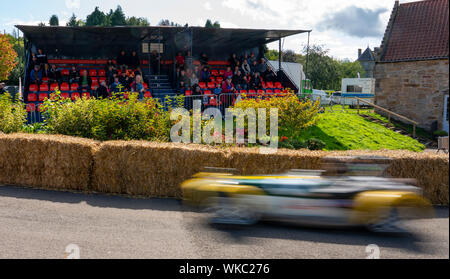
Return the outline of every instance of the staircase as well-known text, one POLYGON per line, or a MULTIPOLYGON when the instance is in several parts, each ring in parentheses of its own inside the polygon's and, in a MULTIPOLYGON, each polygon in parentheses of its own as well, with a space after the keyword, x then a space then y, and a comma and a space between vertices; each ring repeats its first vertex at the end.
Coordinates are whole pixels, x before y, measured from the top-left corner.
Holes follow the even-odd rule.
POLYGON ((163 99, 167 96, 175 96, 176 94, 176 90, 172 88, 171 84, 167 75, 149 75, 147 77, 149 84, 149 88, 153 97, 154 98, 163 99))

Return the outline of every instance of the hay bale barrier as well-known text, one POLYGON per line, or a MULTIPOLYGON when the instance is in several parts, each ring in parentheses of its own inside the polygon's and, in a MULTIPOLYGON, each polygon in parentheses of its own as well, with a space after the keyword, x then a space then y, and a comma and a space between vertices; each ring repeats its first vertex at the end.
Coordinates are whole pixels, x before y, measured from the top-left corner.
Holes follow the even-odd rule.
POLYGON ((449 154, 438 153, 383 150, 377 151, 337 151, 329 152, 323 151, 293 150, 279 149, 275 154, 261 154, 258 148, 240 148, 236 147, 226 148, 192 144, 161 143, 142 141, 111 141, 102 143, 91 140, 65 136, 21 134, 2 135, 0 137, 0 184, 26 186, 46 189, 69 190, 149 197, 166 197, 181 198, 180 184, 205 167, 234 168, 241 174, 269 174, 280 173, 292 169, 321 169, 324 162, 323 158, 335 156, 378 156, 392 158, 392 163, 385 172, 394 178, 414 178, 424 191, 424 195, 435 204, 449 205, 449 154))
POLYGON ((93 160, 93 156, 100 143, 92 140, 65 136, 24 134, 2 134, 0 137, 0 184, 9 185, 27 186, 46 189, 88 191, 90 186, 90 178, 92 174, 93 160))
POLYGON ((97 192, 123 194, 135 196, 156 197, 172 197, 181 198, 181 192, 180 185, 184 180, 188 179, 194 174, 202 170, 204 166, 226 167, 224 153, 220 150, 209 146, 190 144, 186 145, 182 144, 149 142, 141 141, 113 141, 103 143, 94 158, 95 164, 93 178, 93 190, 97 192))

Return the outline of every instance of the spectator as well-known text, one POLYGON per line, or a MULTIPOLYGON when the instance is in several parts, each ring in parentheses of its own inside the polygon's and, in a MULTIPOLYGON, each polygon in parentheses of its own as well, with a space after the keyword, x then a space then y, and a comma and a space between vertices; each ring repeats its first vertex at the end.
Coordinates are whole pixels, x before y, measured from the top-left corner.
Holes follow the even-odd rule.
POLYGON ((249 60, 248 62, 251 66, 255 60, 257 63, 257 59, 254 53, 253 54, 253 51, 248 59, 249 60))
POLYGON ((138 75, 137 75, 134 82, 131 84, 131 88, 133 92, 135 92, 139 93, 139 99, 143 99, 145 92, 145 87, 142 80, 142 76, 138 75))
POLYGON ((30 64, 30 68, 33 69, 35 69, 33 68, 37 65, 40 66, 39 62, 38 64, 38 60, 35 54, 32 58, 32 60, 30 64))
POLYGON ((92 80, 88 75, 88 71, 84 71, 82 76, 80 78, 79 83, 80 83, 78 88, 80 93, 84 91, 90 91, 91 89, 92 84, 92 80))
POLYGON ((109 65, 107 71, 106 69, 105 75, 109 85, 112 85, 110 84, 114 83, 114 79, 117 75, 117 73, 113 66, 114 65, 109 65))
POLYGON ((137 69, 140 65, 140 60, 139 56, 138 56, 136 51, 132 51, 131 57, 129 58, 129 62, 128 64, 129 68, 133 69, 137 69))
POLYGON ((229 62, 232 69, 234 69, 237 65, 238 67, 239 61, 235 53, 233 53, 229 59, 228 62, 229 62))
POLYGON ((203 67, 203 69, 201 73, 201 81, 204 82, 210 82, 210 73, 208 67, 203 67))
POLYGON ((199 66, 197 65, 195 65, 193 72, 198 76, 196 77, 200 77, 202 76, 202 72, 199 66))
POLYGON ((229 77, 233 77, 233 71, 232 71, 230 66, 229 65, 226 69, 225 73, 224 74, 224 79, 227 79, 229 77))
POLYGON ((233 72, 233 76, 237 74, 239 72, 237 71, 241 71, 240 70, 239 66, 235 66, 233 72))
POLYGON ((138 66, 134 72, 134 76, 137 77, 135 76, 140 75, 142 79, 142 80, 145 84, 146 80, 144 77, 143 72, 140 66, 139 67, 138 66))
POLYGON ((100 85, 96 90, 96 94, 97 98, 108 98, 109 96, 108 89, 105 81, 102 81, 100 85))
POLYGON ((5 93, 7 91, 5 90, 6 86, 5 83, 0 83, 0 95, 5 93))
POLYGON ((221 90, 223 94, 221 95, 220 96, 220 101, 222 105, 221 107, 223 115, 225 111, 225 108, 228 108, 232 103, 235 96, 232 94, 230 93, 235 93, 236 91, 233 84, 232 83, 232 79, 233 78, 229 77, 223 82, 221 90))
POLYGON ((249 82, 249 89, 256 90, 258 90, 262 88, 262 84, 261 77, 260 77, 258 72, 254 72, 249 82))
POLYGON ((122 50, 117 58, 117 64, 119 68, 123 71, 124 71, 128 68, 129 60, 127 56, 125 51, 123 50, 122 50))
POLYGON ((30 79, 31 83, 37 83, 35 84, 40 85, 42 82, 42 73, 39 65, 35 65, 33 70, 31 71, 30 75, 30 79))
POLYGON ((230 75, 225 81, 222 85, 222 93, 231 93, 235 92, 235 88, 232 82, 232 78, 230 75))
POLYGON ((251 73, 251 69, 249 64, 248 64, 247 60, 244 60, 241 67, 244 74, 245 75, 247 75, 251 73))
POLYGON ((238 71, 236 75, 233 76, 232 83, 237 87, 235 88, 241 90, 245 90, 247 89, 247 85, 245 81, 243 76, 242 75, 241 71, 238 71))
POLYGON ((241 65, 245 63, 243 62, 245 62, 249 63, 248 58, 249 58, 247 53, 245 53, 243 57, 241 57, 240 61, 241 59, 241 65))
POLYGON ((126 72, 122 72, 120 76, 119 75, 119 80, 122 85, 123 85, 125 90, 129 90, 130 88, 131 81, 129 77, 126 72))
POLYGON ((116 66, 114 62, 112 61, 114 60, 109 59, 109 61, 108 59, 105 67, 105 70, 108 70, 111 65, 115 71, 116 70, 116 66))
POLYGON ((38 49, 38 54, 36 55, 37 59, 37 62, 42 66, 43 64, 47 64, 48 62, 47 55, 43 53, 43 50, 42 49, 38 49))
POLYGON ((219 95, 222 93, 222 89, 221 86, 222 86, 219 82, 218 84, 217 82, 216 87, 214 90, 214 94, 219 95))
POLYGON ((276 79, 276 77, 273 71, 267 71, 265 78, 266 81, 270 82, 274 82, 278 81, 276 79))
POLYGON ((261 58, 260 61, 259 65, 258 63, 257 71, 260 73, 261 77, 265 77, 268 69, 266 62, 264 58, 261 58))
POLYGON ((185 58, 182 54, 182 52, 178 52, 177 56, 175 57, 177 65, 178 68, 182 68, 184 69, 185 62, 185 58))
POLYGON ((202 66, 206 66, 208 65, 209 59, 206 54, 207 53, 203 53, 200 58, 199 60, 202 66))
POLYGON ((257 72, 258 72, 258 65, 256 60, 254 60, 250 66, 251 72, 251 74, 253 74, 257 72))
POLYGON ((120 83, 119 78, 120 77, 116 76, 114 77, 114 81, 111 86, 111 93, 120 93, 124 92, 124 88, 122 84, 120 83))
POLYGON ((190 86, 194 86, 199 84, 199 80, 196 75, 195 73, 192 73, 190 80, 190 86))
POLYGON ((80 76, 76 68, 77 67, 73 65, 71 68, 71 70, 69 72, 69 81, 71 84, 74 83, 78 83, 79 81, 80 76))
POLYGON ((151 66, 151 71, 153 75, 156 75, 159 71, 160 57, 159 53, 155 50, 153 50, 151 54, 150 60, 151 66))
MULTIPOLYGON (((49 73, 48 77, 51 83, 52 82, 60 82, 61 78, 61 74, 60 70, 57 69, 55 64, 52 64, 49 73)), ((47 63, 46 65, 48 65, 47 63)))
POLYGON ((50 68, 49 64, 44 64, 43 66, 42 73, 42 77, 45 78, 49 78, 50 80, 50 68))

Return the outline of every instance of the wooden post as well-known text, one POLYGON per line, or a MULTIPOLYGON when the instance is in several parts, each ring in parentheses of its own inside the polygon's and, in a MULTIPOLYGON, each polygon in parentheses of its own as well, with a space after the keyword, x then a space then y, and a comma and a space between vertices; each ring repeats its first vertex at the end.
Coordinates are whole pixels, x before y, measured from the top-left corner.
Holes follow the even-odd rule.
POLYGON ((358 98, 357 100, 357 113, 359 116, 360 112, 360 102, 358 98))

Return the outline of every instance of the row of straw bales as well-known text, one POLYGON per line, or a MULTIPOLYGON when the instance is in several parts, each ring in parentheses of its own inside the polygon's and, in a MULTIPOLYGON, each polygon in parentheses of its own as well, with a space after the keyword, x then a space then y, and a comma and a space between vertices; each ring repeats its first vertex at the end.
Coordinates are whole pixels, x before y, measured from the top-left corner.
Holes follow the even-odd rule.
POLYGON ((12 135, 0 135, 0 184, 21 185, 49 189, 71 190, 151 197, 181 197, 180 183, 205 167, 235 168, 242 174, 269 174, 278 173, 291 169, 321 169, 323 157, 338 156, 384 156, 392 159, 392 163, 385 172, 391 176, 399 178, 414 178, 424 191, 424 195, 436 204, 449 204, 449 158, 447 154, 419 153, 407 151, 338 151, 334 152, 299 150, 295 151, 280 149, 274 154, 261 154, 258 148, 219 148, 203 145, 147 142, 143 141, 111 141, 102 143, 85 139, 62 136, 18 134, 12 135))

